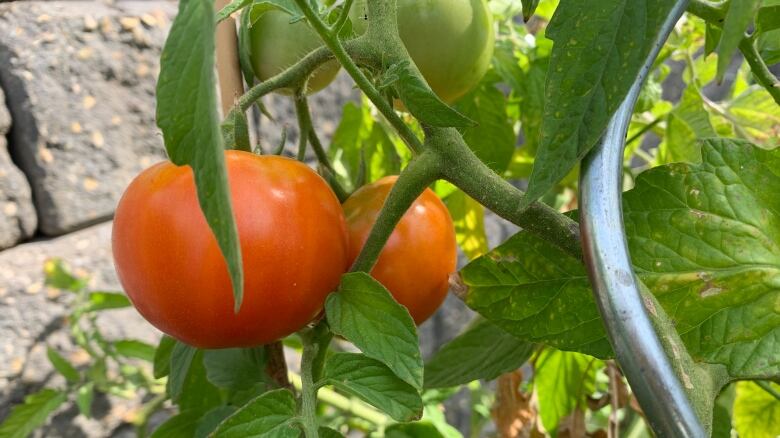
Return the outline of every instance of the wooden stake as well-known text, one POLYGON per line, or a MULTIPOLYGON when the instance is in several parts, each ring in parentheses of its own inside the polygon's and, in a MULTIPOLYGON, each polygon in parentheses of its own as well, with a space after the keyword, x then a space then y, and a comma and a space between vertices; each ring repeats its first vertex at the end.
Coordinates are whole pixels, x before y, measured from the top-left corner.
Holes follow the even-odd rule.
MULTIPOLYGON (((244 92, 243 84, 238 55, 238 50, 236 26, 235 20, 230 16, 217 25, 216 34, 216 61, 223 116, 229 112, 233 105, 236 98, 244 92)), ((216 0, 215 4, 217 12, 228 4, 231 0, 216 0)))

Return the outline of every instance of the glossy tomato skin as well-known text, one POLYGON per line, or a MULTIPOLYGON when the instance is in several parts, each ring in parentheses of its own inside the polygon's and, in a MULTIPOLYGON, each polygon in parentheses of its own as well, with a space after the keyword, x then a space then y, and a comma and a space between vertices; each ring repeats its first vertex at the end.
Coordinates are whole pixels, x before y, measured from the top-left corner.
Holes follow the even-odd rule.
MULTIPOLYGON (((435 93, 445 102, 452 103, 472 89, 482 78, 490 65, 495 43, 492 15, 485 0, 397 0, 397 19, 400 36, 413 60, 435 93)), ((365 32, 367 15, 366 0, 356 0, 349 12, 354 31, 358 34, 365 32)))
MULTIPOLYGON (((454 227, 447 208, 431 189, 426 189, 415 201, 395 228, 370 274, 388 289, 398 302, 406 306, 415 322, 419 325, 430 317, 446 298, 450 274, 455 271, 457 258, 454 227)), ((357 257, 397 177, 391 176, 383 178, 356 191, 343 205, 348 226, 350 247, 349 255, 352 262, 357 257)))
POLYGON ((250 347, 272 342, 301 329, 320 312, 327 294, 335 289, 348 266, 348 250, 345 220, 339 202, 324 180, 306 166, 294 160, 276 156, 260 156, 238 151, 227 151, 226 157, 232 200, 241 246, 245 279, 243 304, 238 314, 234 314, 232 288, 226 265, 216 241, 199 207, 191 167, 164 162, 146 169, 131 183, 119 203, 114 220, 112 241, 116 269, 124 289, 139 312, 158 329, 190 345, 201 348, 250 347))
MULTIPOLYGON (((264 81, 284 71, 312 51, 323 45, 317 33, 303 21, 290 23, 292 16, 282 11, 273 9, 263 13, 249 29, 251 45, 250 49, 252 68, 260 81, 264 81)), ((316 93, 331 83, 337 74, 340 67, 336 61, 331 61, 324 64, 314 71, 308 81, 307 94, 316 93)), ((283 94, 289 94, 294 90, 282 89, 283 94)))

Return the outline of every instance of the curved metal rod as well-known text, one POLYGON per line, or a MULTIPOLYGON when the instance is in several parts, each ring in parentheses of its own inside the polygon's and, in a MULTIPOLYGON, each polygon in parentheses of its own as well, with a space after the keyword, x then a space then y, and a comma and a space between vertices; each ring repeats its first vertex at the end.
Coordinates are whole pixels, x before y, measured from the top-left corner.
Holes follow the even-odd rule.
POLYGON ((623 222, 621 202, 623 154, 627 130, 635 102, 646 77, 660 49, 687 6, 687 0, 678 0, 663 25, 652 50, 624 101, 613 116, 601 141, 583 160, 580 185, 580 196, 582 209, 581 228, 584 254, 595 296, 605 322, 607 333, 618 360, 630 384, 656 435, 660 437, 705 437, 705 432, 674 371, 644 308, 630 259, 623 222))

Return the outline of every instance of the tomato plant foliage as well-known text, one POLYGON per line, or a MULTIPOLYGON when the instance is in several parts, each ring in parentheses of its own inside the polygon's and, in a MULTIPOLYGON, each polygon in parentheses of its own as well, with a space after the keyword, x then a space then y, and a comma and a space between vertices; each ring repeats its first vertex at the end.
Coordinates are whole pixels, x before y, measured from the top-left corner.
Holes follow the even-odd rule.
MULTIPOLYGON (((638 433, 648 427, 609 341, 584 264, 578 227, 578 163, 596 146, 654 48, 662 44, 631 116, 624 153, 622 213, 632 264, 644 294, 644 304, 669 359, 705 429, 715 436, 767 436, 779 428, 780 333, 780 84, 771 65, 780 61, 780 4, 775 0, 692 1, 669 35, 661 31, 678 2, 610 0, 450 0, 458 7, 479 9, 479 20, 460 23, 462 15, 424 17, 425 13, 443 14, 442 3, 399 0, 235 0, 217 12, 207 0, 182 0, 161 59, 157 116, 171 162, 192 167, 200 210, 225 262, 236 312, 251 310, 258 272, 296 272, 290 291, 312 278, 295 267, 333 264, 331 258, 302 253, 281 263, 269 254, 259 262, 238 231, 244 220, 279 219, 269 242, 314 232, 292 229, 293 218, 264 205, 232 202, 224 148, 276 155, 284 149, 250 144, 251 119, 245 115, 255 104, 268 117, 262 97, 276 91, 293 100, 299 125, 298 157, 315 167, 342 203, 354 192, 389 175, 399 175, 376 206, 352 266, 336 273, 324 302, 306 302, 306 315, 286 315, 281 307, 254 317, 253 330, 294 319, 299 332, 281 331, 250 345, 233 343, 239 336, 186 321, 224 340, 208 345, 248 348, 198 349, 165 335, 156 348, 135 339, 105 341, 93 315, 131 305, 121 293, 91 290, 60 263, 47 263, 48 285, 75 293, 71 335, 90 356, 90 363, 76 365, 53 347, 46 355, 66 383, 28 396, 0 426, 0 437, 26 436, 69 399, 87 416, 95 393, 126 394, 141 390, 150 395, 135 426, 145 435, 148 417, 169 399, 178 409, 151 436, 242 437, 343 436, 357 432, 377 436, 478 436, 490 421, 498 431, 525 436, 598 436, 616 428, 638 433), (479 315, 429 358, 421 353, 414 306, 400 298, 387 276, 404 277, 409 294, 430 287, 447 288, 479 315), (220 123, 216 103, 214 66, 215 26, 232 16, 238 19, 239 56, 248 88, 220 123), (331 82, 312 80, 326 67, 331 74, 340 67, 361 92, 360 101, 344 104, 334 135, 326 139, 315 130, 307 96, 331 82), (413 222, 417 236, 404 257, 376 265, 408 218, 431 210, 420 200, 435 193, 446 227, 413 222), (471 423, 467 431, 449 425, 441 407, 463 388, 470 395, 471 423), (437 245, 438 227, 467 260, 457 273, 424 268, 453 255, 437 245), (446 51, 457 27, 488 45, 473 53, 446 51), (266 25, 272 21, 281 30, 299 29, 306 46, 290 49, 266 25), (522 228, 500 243, 489 210, 522 228), (430 61, 440 55, 456 67, 432 69, 430 61), (428 47, 415 47, 414 35, 435 38, 428 47), (264 64, 267 53, 285 56, 281 65, 264 64), (469 84, 449 93, 441 84, 469 84), (498 379, 495 390, 483 383, 498 379)), ((172 310, 188 309, 186 299, 173 297, 172 310)), ((293 296, 278 286, 274 300, 293 296)), ((442 312, 420 330, 441 323, 442 312)), ((217 296, 204 280, 205 296, 217 296)), ((366 215, 366 205, 348 207, 366 215)), ((223 312, 221 330, 231 316, 223 312)))

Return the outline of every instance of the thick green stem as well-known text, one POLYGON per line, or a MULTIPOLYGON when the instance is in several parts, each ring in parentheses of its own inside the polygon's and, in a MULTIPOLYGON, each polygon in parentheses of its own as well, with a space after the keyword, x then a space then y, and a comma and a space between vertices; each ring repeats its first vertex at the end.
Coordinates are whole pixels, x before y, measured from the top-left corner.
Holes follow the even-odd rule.
POLYGON ((315 369, 318 365, 321 369, 321 361, 318 362, 317 357, 323 355, 321 349, 327 348, 327 343, 324 347, 320 342, 314 329, 302 331, 301 336, 303 344, 303 351, 301 363, 301 409, 300 414, 302 421, 303 430, 306 438, 318 438, 318 430, 319 426, 317 416, 316 406, 317 402, 317 387, 315 383, 314 377, 319 371, 315 369))
MULTIPOLYGON (((330 389, 323 387, 318 390, 318 400, 344 412, 352 416, 357 417, 370 422, 377 426, 381 427, 391 422, 390 418, 360 400, 348 398, 330 389)), ((302 377, 290 371, 288 377, 294 387, 300 391, 302 388, 302 377)), ((366 432, 372 432, 371 429, 366 432)))
POLYGON ((305 157, 301 155, 301 142, 307 140, 311 145, 320 164, 328 174, 327 180, 341 202, 347 198, 348 194, 340 184, 335 176, 336 172, 329 159, 326 152, 315 131, 312 122, 310 110, 306 96, 295 97, 295 106, 298 122, 300 134, 298 159, 302 162, 305 157))
MULTIPOLYGON (((757 80, 770 94, 778 105, 780 105, 780 80, 771 72, 759 53, 755 45, 755 41, 752 37, 746 36, 740 41, 739 48, 750 67, 757 80)), ((716 26, 722 26, 725 20, 725 15, 728 7, 726 2, 715 3, 704 0, 691 0, 688 7, 687 11, 716 26)))
MULTIPOLYGON (((238 99, 238 104, 242 110, 246 111, 259 99, 263 96, 278 89, 286 88, 295 89, 301 87, 313 71, 323 64, 334 59, 334 55, 328 47, 321 47, 311 52, 286 70, 254 86, 238 99)), ((360 39, 354 39, 343 43, 342 48, 348 54, 346 58, 369 61, 373 57, 368 56, 368 44, 360 39)))
POLYGON ((308 107, 306 104, 307 99, 303 88, 299 88, 294 95, 294 103, 299 130, 299 137, 297 155, 297 161, 305 161, 305 158, 308 141, 308 133, 312 127, 308 107))
MULTIPOLYGON (((413 153, 421 153, 422 145, 420 141, 411 130, 397 115, 392 107, 382 96, 349 55, 348 50, 342 42, 330 30, 317 15, 306 0, 296 0, 296 4, 300 7, 309 22, 319 34, 327 46, 342 66, 354 80, 358 86, 397 131, 401 137, 413 153)), ((364 36, 347 42, 360 46, 375 55, 369 58, 382 58, 383 54, 382 50, 377 50, 375 45, 368 39, 371 35, 370 31, 364 36)), ((395 14, 395 2, 383 0, 378 2, 369 2, 369 9, 373 3, 393 3, 392 13, 395 14)), ((369 23, 369 31, 371 27, 374 23, 369 23)), ((384 43, 388 43, 386 37, 384 43)), ((373 61, 368 64, 375 64, 373 61)))
POLYGON ((425 152, 412 160, 402 172, 393 186, 373 227, 359 255, 352 266, 351 271, 369 272, 373 267, 381 251, 395 227, 408 209, 426 187, 438 179, 440 173, 439 158, 433 153, 425 152))
POLYGON ((441 161, 443 177, 498 215, 550 242, 575 257, 582 259, 582 252, 579 235, 579 225, 573 220, 542 203, 535 202, 525 209, 519 208, 524 193, 499 176, 489 168, 466 146, 458 132, 452 128, 426 128, 426 145, 437 153, 441 161))
POLYGON ((770 94, 778 105, 780 105, 780 80, 771 72, 758 51, 755 42, 753 38, 743 38, 740 42, 739 47, 746 61, 749 65, 756 79, 770 94))

